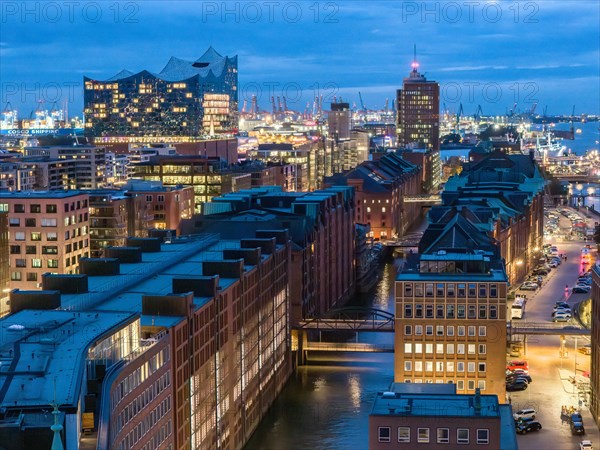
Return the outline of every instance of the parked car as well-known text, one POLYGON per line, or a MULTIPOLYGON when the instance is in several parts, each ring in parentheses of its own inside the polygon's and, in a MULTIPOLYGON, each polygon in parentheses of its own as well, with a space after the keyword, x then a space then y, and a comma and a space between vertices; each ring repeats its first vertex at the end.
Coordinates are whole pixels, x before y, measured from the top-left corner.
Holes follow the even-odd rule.
POLYGON ((591 441, 589 440, 584 440, 580 442, 580 450, 593 450, 593 446, 591 441))
POLYGON ((585 429, 582 422, 572 422, 571 425, 571 431, 573 435, 584 435, 585 433, 585 429))
POLYGON ((569 303, 561 301, 559 301, 555 303, 555 310, 558 307, 568 308, 570 309, 571 307, 569 303))
POLYGON ((581 285, 581 284, 589 286, 593 285, 592 284, 592 279, 589 277, 580 277, 577 281, 577 285, 581 285))
POLYGON ((542 425, 538 422, 535 421, 527 423, 517 426, 516 431, 521 434, 526 434, 531 431, 538 431, 542 429, 542 425))
POLYGON ((571 310, 563 309, 557 309, 552 313, 552 317, 562 316, 566 316, 567 318, 571 318, 572 316, 571 310))
POLYGON ((550 270, 547 268, 537 268, 532 271, 533 276, 534 275, 538 275, 545 276, 549 274, 550 270))
POLYGON ((512 360, 514 361, 509 361, 507 364, 507 369, 512 371, 516 371, 517 369, 521 370, 525 373, 528 373, 529 369, 528 362, 524 360, 512 360))
POLYGON ((538 289, 539 287, 537 283, 531 282, 524 282, 520 287, 521 290, 530 291, 534 291, 538 289))
POLYGON ((583 285, 576 285, 576 286, 572 288, 572 292, 575 293, 589 293, 591 290, 591 286, 583 285))
POLYGON ((532 379, 530 375, 525 373, 517 372, 516 373, 512 373, 506 376, 506 381, 508 382, 512 382, 516 380, 525 380, 528 384, 532 382, 532 379))
POLYGON ((561 312, 565 312, 571 314, 572 314, 572 311, 570 307, 568 306, 554 306, 553 311, 553 313, 561 312))
POLYGON ((591 345, 589 344, 578 348, 578 351, 583 354, 586 355, 591 355, 591 345))
POLYGON ((548 263, 549 265, 549 266, 553 268, 557 268, 560 264, 561 263, 556 260, 552 260, 548 263))
POLYGON ((523 381, 514 381, 516 382, 508 383, 506 385, 506 390, 509 392, 527 390, 528 386, 527 382, 523 381))
POLYGON ((531 408, 527 408, 516 411, 513 415, 513 418, 516 420, 520 419, 529 418, 535 419, 536 411, 535 409, 531 408))

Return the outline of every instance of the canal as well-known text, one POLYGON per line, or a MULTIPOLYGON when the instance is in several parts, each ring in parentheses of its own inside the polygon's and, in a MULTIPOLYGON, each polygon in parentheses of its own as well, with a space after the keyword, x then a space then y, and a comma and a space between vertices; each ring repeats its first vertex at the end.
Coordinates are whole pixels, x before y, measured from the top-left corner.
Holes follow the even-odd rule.
MULTIPOLYGON (((246 446, 246 450, 331 449, 354 449, 359 450, 368 448, 368 418, 376 392, 385 390, 393 380, 393 353, 345 353, 331 354, 309 355, 309 365, 300 367, 291 377, 286 387, 246 446)), ((393 285, 396 271, 391 261, 384 266, 382 277, 371 293, 357 296, 351 303, 366 305, 393 312, 393 285)), ((360 337, 361 342, 393 343, 393 333, 383 333, 363 333, 360 337)))

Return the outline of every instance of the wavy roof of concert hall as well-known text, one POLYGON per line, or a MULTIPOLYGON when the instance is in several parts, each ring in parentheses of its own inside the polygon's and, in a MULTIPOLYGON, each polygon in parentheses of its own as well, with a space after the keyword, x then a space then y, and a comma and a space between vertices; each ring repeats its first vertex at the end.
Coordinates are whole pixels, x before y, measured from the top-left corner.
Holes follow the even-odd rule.
POLYGON ((194 61, 186 60, 172 56, 162 70, 158 73, 145 70, 136 73, 125 69, 122 70, 113 76, 103 81, 108 82, 118 81, 137 76, 143 73, 148 74, 162 80, 172 82, 185 80, 198 75, 202 78, 206 78, 210 75, 216 77, 220 77, 224 76, 226 65, 237 65, 237 56, 231 57, 221 56, 211 45, 201 57, 194 61))

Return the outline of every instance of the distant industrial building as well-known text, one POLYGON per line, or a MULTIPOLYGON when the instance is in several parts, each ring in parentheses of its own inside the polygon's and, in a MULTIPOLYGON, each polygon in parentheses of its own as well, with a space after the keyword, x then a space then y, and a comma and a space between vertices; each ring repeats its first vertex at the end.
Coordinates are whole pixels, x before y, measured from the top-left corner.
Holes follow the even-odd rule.
POLYGON ((237 57, 223 57, 211 47, 195 62, 172 57, 160 73, 153 73, 146 70, 136 73, 124 70, 104 81, 84 77, 84 97, 85 135, 93 137, 133 137, 184 136, 191 137, 223 135, 237 133, 238 87, 237 57))

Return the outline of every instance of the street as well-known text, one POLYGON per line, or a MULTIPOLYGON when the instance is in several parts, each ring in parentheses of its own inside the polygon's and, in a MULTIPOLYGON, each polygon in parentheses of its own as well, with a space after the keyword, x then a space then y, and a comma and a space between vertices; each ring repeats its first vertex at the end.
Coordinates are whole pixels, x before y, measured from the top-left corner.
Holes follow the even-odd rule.
MULTIPOLYGON (((585 436, 572 436, 569 422, 561 419, 561 409, 563 405, 579 408, 578 388, 570 381, 576 374, 581 381, 583 372, 590 370, 590 357, 577 351, 581 347, 590 343, 589 336, 566 337, 563 358, 560 357, 560 336, 529 336, 521 359, 526 359, 529 363, 529 372, 533 380, 526 391, 509 393, 514 411, 524 408, 534 408, 537 412, 535 420, 540 422, 544 428, 540 431, 518 436, 519 449, 578 449, 581 439, 590 439, 597 448, 600 444, 600 433, 589 411, 582 402, 581 411, 586 432, 585 436)), ((579 326, 577 319, 577 304, 588 298, 590 294, 571 294, 571 290, 582 270, 580 263, 581 250, 585 243, 581 241, 547 242, 558 246, 559 253, 567 255, 567 260, 545 277, 541 288, 534 292, 524 292, 527 296, 526 311, 522 322, 551 322, 551 315, 555 301, 566 301, 572 306, 574 318, 562 325, 579 326), (565 285, 569 288, 566 294, 565 285)), ((565 220, 569 220, 561 216, 561 229, 565 220)))

